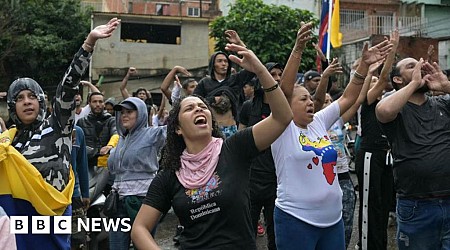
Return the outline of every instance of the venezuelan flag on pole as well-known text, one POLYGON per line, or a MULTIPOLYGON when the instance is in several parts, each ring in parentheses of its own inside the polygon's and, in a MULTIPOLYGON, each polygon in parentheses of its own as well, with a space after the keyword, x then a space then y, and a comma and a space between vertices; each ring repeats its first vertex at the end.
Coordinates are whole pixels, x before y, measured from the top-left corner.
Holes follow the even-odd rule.
POLYGON ((339 31, 340 19, 339 10, 340 12, 339 4, 339 0, 322 0, 322 7, 320 23, 319 32, 319 46, 328 59, 330 58, 330 54, 331 44, 336 49, 342 45, 342 35, 339 31), (331 43, 330 45, 330 41, 331 39, 331 43))

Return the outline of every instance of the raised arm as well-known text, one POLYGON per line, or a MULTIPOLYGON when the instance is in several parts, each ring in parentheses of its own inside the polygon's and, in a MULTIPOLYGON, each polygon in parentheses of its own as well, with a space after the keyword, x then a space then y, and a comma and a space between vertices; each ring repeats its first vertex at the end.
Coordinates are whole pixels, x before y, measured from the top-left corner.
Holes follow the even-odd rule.
POLYGON ((334 58, 332 62, 325 70, 322 75, 319 83, 316 89, 316 91, 314 95, 314 112, 321 110, 325 101, 325 97, 328 84, 329 80, 331 76, 337 73, 342 73, 342 68, 339 63, 337 59, 338 58, 334 58))
POLYGON ((98 26, 92 30, 90 32, 80 49, 75 55, 60 84, 58 84, 55 95, 56 101, 52 102, 53 108, 52 119, 55 119, 55 124, 61 128, 66 127, 62 129, 66 134, 71 133, 73 125, 75 105, 69 105, 73 103, 75 95, 78 93, 78 87, 82 76, 88 67, 93 50, 97 41, 97 40, 110 37, 115 29, 117 28, 120 23, 120 19, 112 18, 107 24, 98 26))
POLYGON ((275 82, 270 74, 265 67, 251 50, 249 50, 244 47, 232 44, 227 44, 226 50, 235 52, 243 58, 232 55, 230 56, 230 60, 247 70, 255 73, 260 81, 261 85, 265 92, 266 99, 272 111, 271 115, 267 118, 254 125, 252 131, 256 147, 261 151, 269 147, 275 140, 285 129, 292 119, 293 115, 288 103, 281 90, 277 82, 275 82))
POLYGON ((166 97, 163 95, 161 99, 160 107, 158 111, 157 116, 157 117, 159 121, 162 117, 163 119, 165 109, 166 101, 166 97))
POLYGON ((89 90, 89 93, 99 92, 100 94, 100 90, 94 85, 91 82, 87 81, 80 81, 80 84, 83 86, 87 86, 89 90))
POLYGON ((121 88, 120 89, 123 99, 130 97, 130 95, 126 87, 130 76, 137 74, 137 72, 136 68, 132 67, 130 67, 127 72, 127 73, 124 77, 119 88, 121 88))
POLYGON ((164 79, 162 84, 161 85, 160 89, 169 100, 171 99, 172 91, 170 90, 170 86, 171 84, 174 80, 177 73, 181 73, 187 76, 191 76, 191 74, 188 70, 181 66, 176 66, 171 70, 169 72, 164 79))
POLYGON ((340 108, 340 115, 344 114, 355 102, 358 97, 361 90, 362 86, 371 64, 375 63, 384 59, 392 49, 392 45, 386 38, 384 41, 370 48, 368 47, 368 43, 365 43, 363 49, 362 54, 361 61, 354 75, 345 89, 343 95, 338 99, 338 103, 340 108))
POLYGON ((302 54, 307 42, 311 39, 312 29, 312 22, 306 23, 301 22, 301 26, 297 33, 295 44, 288 60, 285 67, 281 77, 281 88, 286 97, 289 102, 293 92, 294 86, 297 76, 298 70, 300 66, 302 54))
POLYGON ((356 115, 357 111, 360 106, 365 100, 366 99, 368 90, 369 90, 372 79, 373 72, 380 66, 382 61, 372 64, 369 68, 368 74, 367 75, 364 81, 362 88, 358 97, 356 101, 345 113, 341 115, 341 117, 344 123, 348 122, 350 120, 356 115))
POLYGON ((378 80, 374 87, 370 88, 367 94, 367 101, 369 105, 376 101, 381 96, 388 85, 390 80, 389 79, 389 74, 392 69, 392 66, 395 58, 395 54, 398 46, 399 38, 398 30, 395 30, 391 33, 390 42, 393 46, 391 51, 386 58, 386 59, 378 80))
POLYGON ((434 53, 434 47, 433 45, 429 45, 427 52, 427 57, 426 61, 431 62, 432 62, 432 57, 434 53))
POLYGON ((412 76, 411 82, 404 87, 397 91, 391 95, 381 100, 377 105, 375 110, 377 118, 381 123, 387 123, 393 121, 408 101, 408 100, 414 93, 418 88, 422 87, 425 83, 421 76, 421 72, 422 66, 424 62, 422 58, 415 66, 413 71, 412 76))

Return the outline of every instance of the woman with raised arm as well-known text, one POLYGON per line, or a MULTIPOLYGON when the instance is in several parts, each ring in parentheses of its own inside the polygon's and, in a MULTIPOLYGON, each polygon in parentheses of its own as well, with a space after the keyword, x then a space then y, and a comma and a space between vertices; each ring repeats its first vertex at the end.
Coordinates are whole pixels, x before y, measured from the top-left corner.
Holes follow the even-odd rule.
POLYGON ((59 234, 55 232, 53 225, 55 221, 54 216, 71 216, 71 198, 74 186, 74 177, 70 164, 70 153, 72 146, 72 131, 74 126, 75 108, 74 98, 77 93, 80 79, 88 67, 96 41, 110 36, 120 23, 119 19, 113 18, 107 24, 98 26, 90 32, 83 44, 74 57, 61 82, 58 84, 51 114, 46 118, 46 108, 43 89, 36 81, 30 78, 19 78, 12 83, 8 90, 7 103, 10 118, 16 126, 2 133, 0 141, 0 206, 4 208, 8 216, 25 216, 29 217, 38 215, 50 216, 50 231, 46 234, 35 234, 29 233, 16 235, 17 249, 70 249, 70 234, 59 234))
MULTIPOLYGON (((278 186, 274 212, 276 243, 278 249, 345 249, 344 230, 342 219, 342 192, 336 177, 336 162, 337 154, 326 132, 336 121, 356 100, 363 84, 364 78, 367 73, 369 65, 383 59, 390 50, 391 46, 386 39, 385 41, 371 48, 365 43, 362 53, 362 61, 355 74, 341 97, 326 108, 314 114, 314 103, 310 94, 306 88, 301 86, 294 87, 294 80, 283 82, 283 88, 287 93, 294 118, 282 134, 272 145, 272 153, 276 169, 278 186)), ((301 55, 296 53, 295 47, 285 69, 296 69, 289 64, 297 64, 301 55)), ((284 70, 282 79, 294 79, 294 76, 285 76, 286 72, 292 74, 296 73, 296 70, 284 70)))
POLYGON ((153 181, 133 226, 132 233, 133 242, 140 249, 159 249, 149 232, 157 223, 160 216, 172 207, 184 228, 180 238, 180 247, 184 249, 256 249, 255 236, 252 229, 249 206, 249 171, 251 159, 268 147, 282 132, 292 119, 292 113, 280 88, 253 52, 241 46, 228 44, 225 49, 236 53, 243 58, 232 55, 229 59, 258 76, 265 91, 272 112, 270 116, 257 124, 239 132, 224 141, 209 107, 204 99, 195 95, 187 97, 175 104, 169 115, 167 143, 162 162, 162 169, 153 181))

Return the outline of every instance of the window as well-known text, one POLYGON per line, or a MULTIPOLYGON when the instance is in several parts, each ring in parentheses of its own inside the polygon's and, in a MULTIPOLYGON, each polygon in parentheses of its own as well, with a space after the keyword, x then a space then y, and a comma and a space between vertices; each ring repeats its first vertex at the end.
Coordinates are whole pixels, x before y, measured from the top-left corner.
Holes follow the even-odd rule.
POLYGON ((167 25, 153 24, 131 23, 121 23, 121 41, 124 42, 147 43, 170 44, 180 44, 181 34, 181 26, 177 25, 167 25))
POLYGON ((156 4, 156 15, 163 15, 165 16, 170 15, 169 12, 169 5, 167 4, 156 4))
POLYGON ((189 7, 188 10, 188 14, 186 15, 190 16, 199 17, 200 15, 200 9, 198 8, 189 7))

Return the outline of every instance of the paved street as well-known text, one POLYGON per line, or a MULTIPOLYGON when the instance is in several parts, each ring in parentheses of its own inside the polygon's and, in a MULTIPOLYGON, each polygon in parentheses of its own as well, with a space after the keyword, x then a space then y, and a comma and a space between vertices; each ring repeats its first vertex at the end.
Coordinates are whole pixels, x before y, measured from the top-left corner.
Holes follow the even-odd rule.
MULTIPOLYGON (((157 232, 156 239, 159 245, 162 249, 169 250, 174 250, 178 248, 173 244, 172 238, 175 234, 176 227, 177 223, 177 218, 171 210, 164 220, 159 226, 157 232)), ((357 235, 358 231, 357 227, 357 223, 358 213, 357 215, 358 201, 357 203, 357 207, 355 210, 354 224, 352 238, 348 249, 354 249, 357 242, 357 235)), ((397 249, 395 239, 395 226, 388 228, 388 250, 392 250, 397 249)), ((257 242, 258 250, 266 249, 266 237, 257 237, 257 242)), ((357 183, 355 174, 351 174, 352 179, 355 185, 357 183)))

